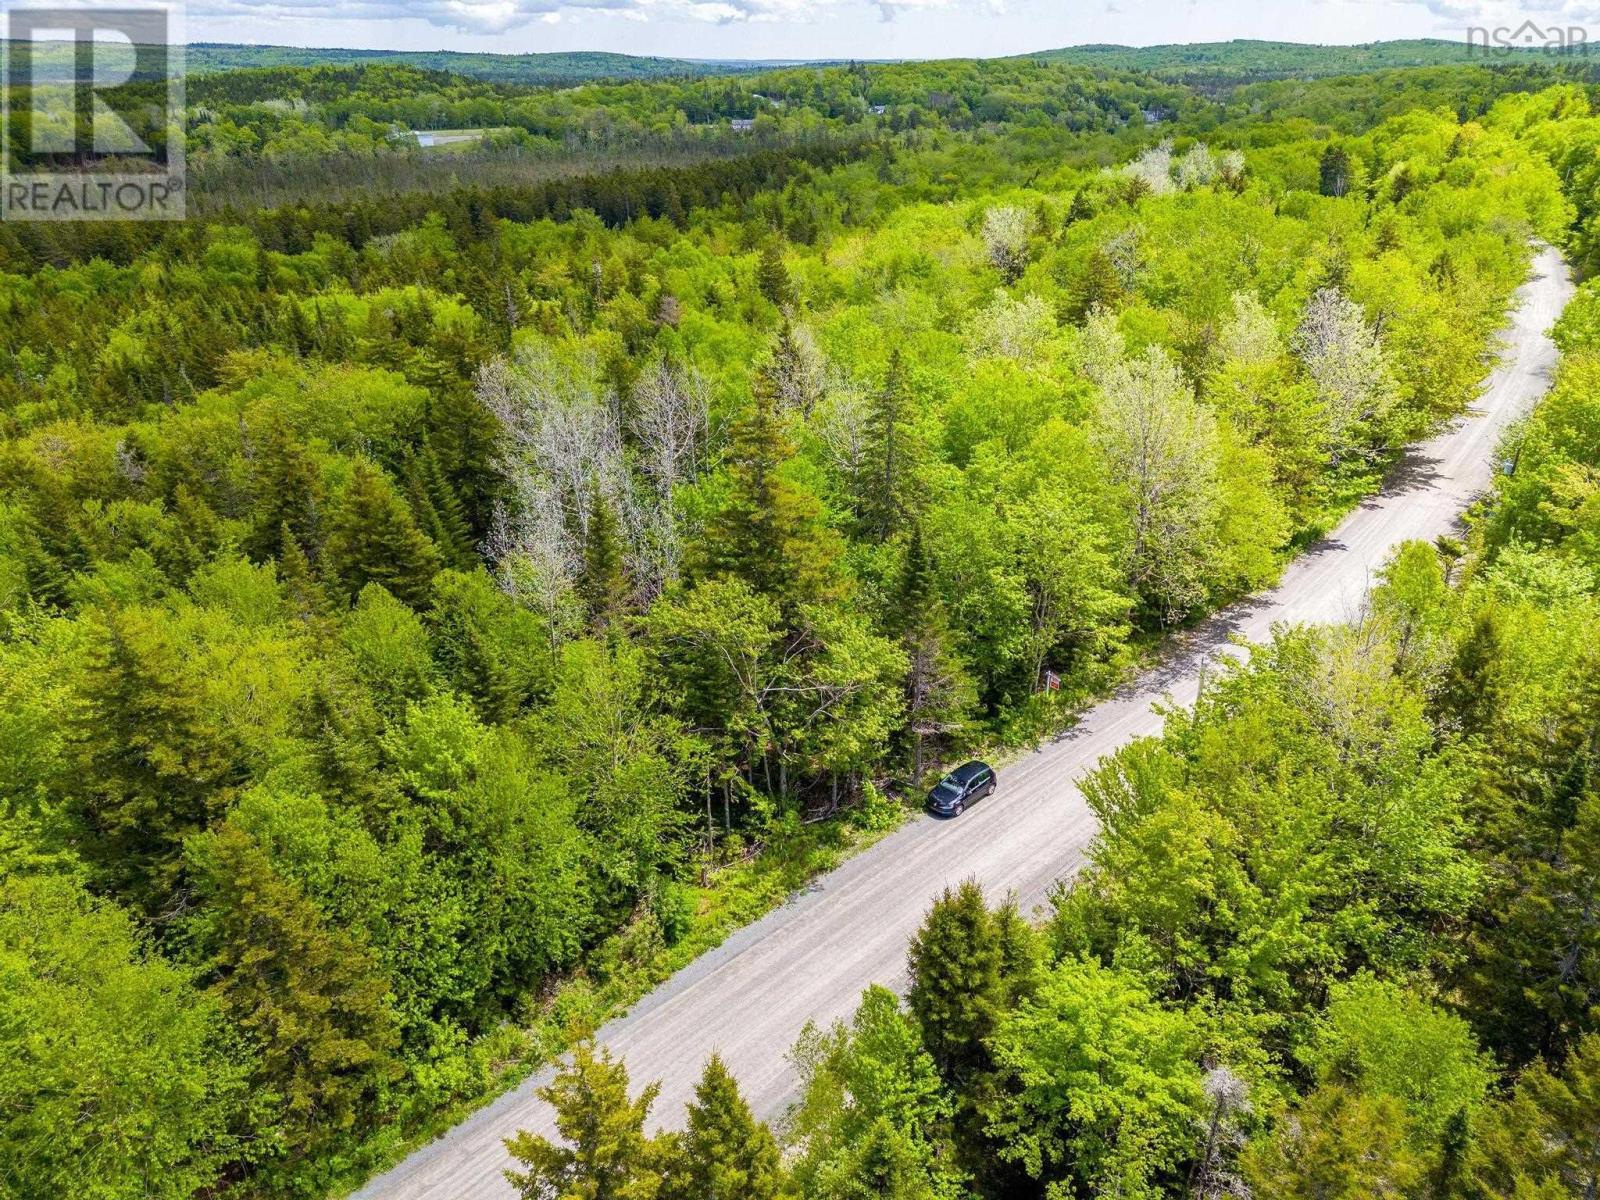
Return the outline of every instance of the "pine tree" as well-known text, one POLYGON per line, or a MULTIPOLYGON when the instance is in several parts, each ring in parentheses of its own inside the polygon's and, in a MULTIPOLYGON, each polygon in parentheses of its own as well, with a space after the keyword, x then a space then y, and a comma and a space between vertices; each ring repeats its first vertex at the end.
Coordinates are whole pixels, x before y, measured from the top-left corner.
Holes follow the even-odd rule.
POLYGON ((425 442, 419 451, 408 458, 405 469, 407 498, 424 532, 433 542, 448 565, 470 570, 477 562, 472 533, 459 498, 449 486, 433 448, 425 442))
POLYGON ((776 1140, 768 1127, 757 1121, 719 1056, 710 1057, 687 1114, 687 1130, 676 1140, 675 1167, 662 1194, 668 1200, 775 1200, 785 1194, 784 1172, 776 1140))
POLYGON ((995 923, 977 883, 968 880, 953 892, 948 888, 932 907, 908 950, 912 982, 907 999, 921 1029, 924 1043, 943 1077, 954 1085, 965 1081, 988 1066, 988 1055, 984 1045, 1005 1009, 1002 948, 996 937, 995 923))
MULTIPOLYGON (((1560 832, 1547 850, 1535 836, 1535 853, 1509 852, 1498 861, 1497 883, 1487 902, 1491 917, 1473 938, 1471 962, 1463 988, 1490 1045, 1514 1063, 1539 1055, 1558 1056, 1579 1037, 1600 1027, 1600 850, 1600 795, 1583 797, 1570 827, 1560 832)), ((1524 816, 1522 824, 1538 825, 1537 815, 1524 816)))
POLYGON ((1468 1155, 1468 1173, 1472 1185, 1460 1194, 1499 1197, 1581 1197, 1588 1200, 1600 1193, 1600 1034, 1590 1034, 1577 1043, 1559 1073, 1540 1061, 1525 1071, 1512 1096, 1481 1122, 1468 1155))
POLYGON ((1421 1165, 1406 1142, 1407 1124, 1404 1110, 1389 1096, 1370 1097, 1339 1085, 1320 1087, 1303 1101, 1294 1113, 1281 1120, 1274 1136, 1256 1138, 1246 1150, 1242 1164, 1252 1194, 1277 1200, 1371 1200, 1375 1197, 1408 1195, 1422 1177, 1421 1165))
POLYGON ((265 851, 245 831, 228 822, 191 844, 189 857, 204 906, 194 925, 212 991, 220 998, 234 1026, 254 1050, 257 1090, 273 1097, 295 1150, 306 1155, 336 1143, 371 1117, 380 1088, 398 1075, 396 1026, 386 998, 389 988, 366 944, 330 923, 296 884, 278 874, 265 851))
POLYGON ((429 584, 439 568, 438 555, 433 543, 418 529, 412 513, 379 469, 358 461, 326 547, 328 566, 350 596, 357 594, 369 583, 380 584, 402 601, 419 609, 427 606, 429 584))
POLYGON ((309 561, 287 524, 281 532, 283 547, 278 563, 278 577, 291 610, 297 619, 310 623, 322 622, 331 617, 333 609, 326 592, 317 579, 309 561))
POLYGON ((170 524, 153 548, 165 574, 174 581, 186 581, 193 572, 216 556, 223 543, 221 523, 214 511, 184 483, 174 489, 170 524))
POLYGON ((491 527, 495 506, 506 498, 508 485, 498 466, 503 433, 498 421, 470 386, 454 380, 434 397, 428 408, 426 443, 438 461, 444 487, 460 506, 474 546, 481 542, 491 527))
POLYGON ((1080 188, 1074 195, 1064 220, 1064 225, 1069 226, 1080 221, 1090 219, 1095 215, 1093 205, 1085 189, 1080 188))
POLYGON ((575 1047, 571 1061, 538 1095, 553 1108, 561 1143, 522 1131, 505 1142, 510 1155, 525 1169, 506 1171, 506 1177, 525 1200, 584 1198, 588 1200, 654 1200, 661 1190, 660 1164, 666 1148, 643 1130, 660 1085, 647 1086, 636 1100, 630 1100, 627 1068, 587 1040, 575 1047))
POLYGON ((324 496, 321 474, 315 462, 289 432, 275 423, 267 427, 254 454, 252 528, 243 548, 255 561, 267 562, 283 553, 282 532, 286 528, 313 559, 317 556, 324 539, 323 518, 324 496))

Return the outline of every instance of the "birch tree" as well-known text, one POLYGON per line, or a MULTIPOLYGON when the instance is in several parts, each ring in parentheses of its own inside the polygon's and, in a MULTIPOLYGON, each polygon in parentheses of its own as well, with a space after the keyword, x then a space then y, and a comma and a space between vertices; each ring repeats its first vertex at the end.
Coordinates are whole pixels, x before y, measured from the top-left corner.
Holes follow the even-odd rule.
POLYGON ((1028 244, 1034 230, 1033 216, 1025 210, 1011 205, 992 206, 986 211, 982 227, 982 237, 989 260, 1007 284, 1013 283, 1021 276, 1028 263, 1028 244))
POLYGON ((1128 557, 1129 582, 1163 621, 1177 621, 1205 598, 1207 566, 1219 498, 1217 432, 1213 415, 1198 403, 1180 370, 1161 349, 1152 346, 1142 358, 1117 362, 1104 373, 1101 398, 1093 416, 1091 436, 1126 507, 1131 539, 1128 557))

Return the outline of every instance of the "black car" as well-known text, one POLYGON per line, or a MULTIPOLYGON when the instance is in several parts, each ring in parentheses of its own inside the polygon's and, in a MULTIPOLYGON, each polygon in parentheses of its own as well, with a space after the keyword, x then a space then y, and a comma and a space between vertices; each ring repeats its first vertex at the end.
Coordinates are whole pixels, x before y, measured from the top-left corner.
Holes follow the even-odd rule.
POLYGON ((928 807, 935 814, 954 817, 963 812, 966 806, 992 793, 996 783, 995 771, 986 764, 978 761, 970 761, 948 774, 929 792, 928 807))

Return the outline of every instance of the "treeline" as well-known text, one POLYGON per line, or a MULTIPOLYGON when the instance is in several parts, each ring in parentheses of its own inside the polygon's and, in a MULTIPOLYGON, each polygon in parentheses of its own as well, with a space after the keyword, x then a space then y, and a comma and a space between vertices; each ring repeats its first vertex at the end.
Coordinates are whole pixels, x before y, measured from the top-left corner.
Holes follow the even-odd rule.
MULTIPOLYGON (((508 192, 503 211, 475 193, 274 212, 175 229, 0 231, 0 919, 6 920, 0 1157, 20 1194, 192 1195, 314 1195, 359 1174, 442 1107, 481 1095, 525 1048, 515 1031, 559 977, 647 960, 697 919, 693 880, 718 847, 763 839, 919 778, 972 743, 1030 738, 1120 675, 1141 641, 1273 577, 1286 554, 1372 486, 1394 447, 1467 403, 1534 233, 1554 237, 1570 217, 1552 168, 1502 128, 1420 112, 1335 144, 1294 124, 1249 149, 1184 139, 1101 165, 1121 141, 1087 134, 1076 158, 1017 167, 1019 140, 941 137, 863 156, 754 158, 630 179, 641 188, 682 184, 683 215, 593 211, 508 192), (1046 669, 1063 678, 1061 697, 1039 693, 1046 669)), ((561 184, 593 206, 615 179, 561 184)))
POLYGON ((1084 786, 1101 828, 1087 864, 1037 931, 968 884, 943 894, 911 944, 906 998, 871 988, 850 1023, 805 1031, 792 1053, 802 1092, 776 1133, 753 1118, 722 1063, 711 1060, 680 1134, 647 1135, 651 1090, 631 1099, 624 1067, 586 1045, 544 1092, 568 1146, 523 1134, 510 1141, 512 1181, 525 1197, 584 1194, 597 1180, 632 1197, 958 1198, 1072 1195, 1464 1199, 1591 1196, 1600 1176, 1600 660, 1600 290, 1586 283, 1556 329, 1565 356, 1549 396, 1505 441, 1506 469, 1473 517, 1468 538, 1401 547, 1354 627, 1285 630, 1206 684, 1194 710, 1169 714, 1163 736, 1133 743, 1102 762, 1084 786))
POLYGON ((954 60, 937 63, 824 66, 638 82, 596 83, 554 90, 487 82, 399 65, 371 64, 231 71, 197 77, 191 84, 189 131, 192 162, 215 167, 219 160, 416 153, 391 135, 398 129, 469 129, 494 131, 496 144, 531 151, 634 149, 737 139, 728 124, 734 118, 756 121, 755 134, 827 129, 835 132, 860 124, 892 131, 924 127, 963 131, 1009 123, 1058 127, 1069 132, 1115 129, 1156 108, 1172 116, 1189 105, 1189 92, 1145 79, 1033 62, 954 60))

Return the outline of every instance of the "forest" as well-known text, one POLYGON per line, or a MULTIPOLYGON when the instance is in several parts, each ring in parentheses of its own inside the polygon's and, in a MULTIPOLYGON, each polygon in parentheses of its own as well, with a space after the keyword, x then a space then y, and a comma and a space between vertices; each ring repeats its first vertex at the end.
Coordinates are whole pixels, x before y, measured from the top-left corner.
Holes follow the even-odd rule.
POLYGON ((1596 93, 1571 67, 1441 68, 1204 94, 1149 76, 1013 60, 837 67, 542 89, 381 63, 230 71, 191 80, 189 130, 203 217, 180 225, 0 225, 0 1195, 319 1197, 349 1190, 421 1137, 575 1043, 552 1102, 594 1145, 514 1144, 527 1196, 1161 1196, 1578 1196, 1600 1170, 1595 757, 1599 295, 1587 284, 1558 327, 1563 370, 1465 541, 1404 551, 1354 630, 1287 630, 1150 741, 1103 764, 1089 792, 1102 828, 1092 863, 1040 927, 968 887, 938 902, 913 948, 909 997, 869 992, 851 1025, 807 1031, 794 1051, 805 1094, 777 1134, 759 1125, 714 1063, 684 1135, 651 1137, 622 1065, 589 1048, 583 1032, 776 896, 754 895, 903 821, 928 776, 962 754, 1030 744, 1148 660, 1169 632, 1260 586, 1378 485, 1399 449, 1472 401, 1535 239, 1561 244, 1584 271, 1600 252, 1596 93), (459 159, 396 142, 396 127, 505 130, 459 159), (265 171, 294 193, 272 208, 246 201, 265 171))

